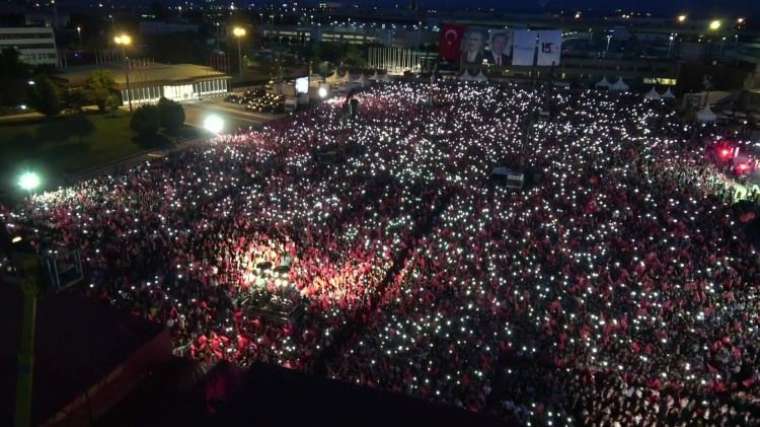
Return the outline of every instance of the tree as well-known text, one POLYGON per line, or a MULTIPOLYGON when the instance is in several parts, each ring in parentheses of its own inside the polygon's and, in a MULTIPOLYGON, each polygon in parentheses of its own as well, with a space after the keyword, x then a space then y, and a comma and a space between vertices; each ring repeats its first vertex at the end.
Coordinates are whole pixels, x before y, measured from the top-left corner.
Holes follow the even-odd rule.
POLYGON ((87 99, 85 94, 83 90, 78 88, 72 88, 64 92, 63 97, 63 102, 66 108, 73 110, 77 112, 81 112, 82 108, 87 103, 87 99))
POLYGON ((108 111, 115 112, 122 104, 122 100, 120 96, 116 93, 112 93, 108 98, 107 100, 106 107, 108 111))
POLYGON ((153 105, 144 105, 135 110, 130 122, 130 128, 138 134, 142 138, 153 136, 157 133, 161 125, 159 109, 153 105))
POLYGON ((62 109, 60 90, 47 76, 40 76, 34 79, 34 83, 31 87, 29 95, 31 106, 39 112, 49 117, 58 115, 62 109))
POLYGON ((101 112, 105 112, 108 111, 109 101, 108 103, 109 97, 118 92, 114 78, 110 72, 102 70, 95 70, 88 78, 85 84, 85 91, 88 101, 96 105, 101 112))
POLYGON ((163 97, 159 100, 158 104, 161 126, 166 129, 170 133, 176 133, 181 128, 185 121, 185 113, 181 104, 163 97))

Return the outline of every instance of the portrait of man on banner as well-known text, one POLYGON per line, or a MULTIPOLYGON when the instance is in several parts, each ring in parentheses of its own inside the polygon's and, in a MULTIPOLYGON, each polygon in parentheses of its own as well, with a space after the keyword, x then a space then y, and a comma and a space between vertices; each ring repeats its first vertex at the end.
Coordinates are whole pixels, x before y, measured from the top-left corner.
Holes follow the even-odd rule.
POLYGON ((466 32, 461 46, 461 67, 469 71, 475 71, 476 74, 484 62, 484 52, 486 37, 482 31, 476 30, 471 30, 466 32))
POLYGON ((499 32, 493 32, 490 39, 489 48, 490 48, 486 54, 486 60, 489 64, 498 66, 499 67, 511 65, 512 42, 510 33, 501 31, 499 32))

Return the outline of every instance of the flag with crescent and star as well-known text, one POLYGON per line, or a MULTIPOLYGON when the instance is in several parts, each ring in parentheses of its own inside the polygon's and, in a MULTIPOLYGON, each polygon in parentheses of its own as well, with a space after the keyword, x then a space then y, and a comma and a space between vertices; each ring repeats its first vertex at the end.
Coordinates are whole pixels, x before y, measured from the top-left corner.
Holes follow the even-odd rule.
POLYGON ((454 24, 444 24, 441 31, 441 36, 439 44, 439 52, 442 59, 449 61, 457 61, 460 55, 460 44, 467 27, 454 24))

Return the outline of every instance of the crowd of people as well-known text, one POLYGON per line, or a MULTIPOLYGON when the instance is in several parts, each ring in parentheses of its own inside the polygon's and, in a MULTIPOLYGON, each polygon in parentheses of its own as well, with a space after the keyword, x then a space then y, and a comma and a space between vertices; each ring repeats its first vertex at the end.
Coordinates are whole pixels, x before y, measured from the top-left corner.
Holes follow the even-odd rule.
POLYGON ((247 110, 255 112, 268 113, 280 113, 284 112, 285 104, 285 97, 281 95, 271 94, 262 88, 249 90, 239 93, 234 93, 225 97, 225 101, 231 103, 241 105, 247 110))
POLYGON ((718 136, 742 143, 743 135, 728 135, 723 128, 685 124, 666 101, 642 101, 641 96, 510 84, 396 82, 379 84, 353 95, 361 107, 355 116, 343 114, 344 102, 338 98, 256 130, 214 138, 206 148, 190 149, 131 169, 32 197, 23 206, 2 212, 2 220, 15 226, 46 223, 59 232, 62 245, 81 249, 88 273, 88 294, 170 327, 177 353, 211 364, 225 359, 241 366, 263 361, 445 403, 529 425, 757 425, 760 421, 760 291, 760 261, 732 200, 718 196, 723 180, 710 178, 711 160, 706 154, 718 136), (508 188, 490 179, 494 168, 504 166, 526 172, 525 188, 508 188))

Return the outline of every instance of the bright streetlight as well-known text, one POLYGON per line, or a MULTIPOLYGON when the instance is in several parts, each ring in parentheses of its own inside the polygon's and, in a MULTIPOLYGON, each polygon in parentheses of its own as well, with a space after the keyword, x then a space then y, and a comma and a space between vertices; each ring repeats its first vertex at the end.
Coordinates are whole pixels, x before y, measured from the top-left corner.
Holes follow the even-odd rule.
POLYGON ((21 174, 18 180, 18 184, 20 188, 27 192, 31 192, 38 188, 41 183, 41 179, 39 175, 30 171, 28 171, 21 174))
POLYGON ((214 134, 220 134, 224 129, 224 119, 218 115, 213 114, 206 117, 203 122, 203 128, 210 132, 214 134))
POLYGON ((232 32, 234 36, 237 40, 238 54, 239 69, 239 73, 242 78, 243 72, 242 56, 241 45, 241 39, 247 35, 247 31, 245 28, 238 26, 234 27, 232 32))
POLYGON ((125 75, 127 90, 127 96, 128 100, 129 110, 131 112, 133 111, 132 102, 132 95, 130 86, 129 73, 129 59, 126 53, 126 48, 132 44, 132 37, 125 33, 115 36, 114 39, 115 44, 121 47, 123 56, 125 61, 125 75))
POLYGON ((685 23, 688 18, 686 14, 682 14, 677 16, 677 22, 680 23, 685 23))
POLYGON ((326 86, 320 86, 318 90, 318 94, 320 98, 324 99, 325 98, 328 96, 328 90, 326 86))
POLYGON ((722 24, 722 21, 715 19, 717 20, 712 20, 709 24, 709 29, 712 31, 717 31, 721 28, 722 24))

